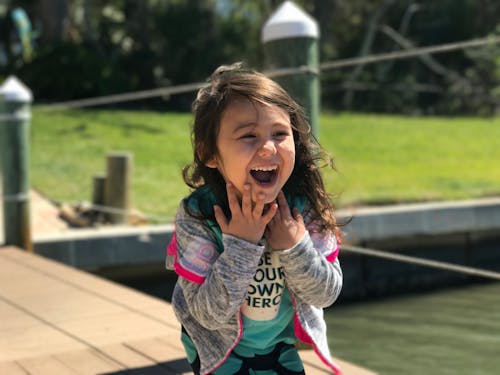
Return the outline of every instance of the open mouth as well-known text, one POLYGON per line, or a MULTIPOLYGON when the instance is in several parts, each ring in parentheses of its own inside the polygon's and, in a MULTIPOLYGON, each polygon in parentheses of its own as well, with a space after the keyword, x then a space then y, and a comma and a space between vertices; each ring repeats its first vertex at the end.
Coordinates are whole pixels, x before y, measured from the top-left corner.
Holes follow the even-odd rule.
POLYGON ((272 166, 268 167, 262 167, 254 168, 250 170, 250 173, 254 180, 260 185, 265 185, 272 184, 275 180, 277 176, 277 172, 278 170, 277 166, 272 166))

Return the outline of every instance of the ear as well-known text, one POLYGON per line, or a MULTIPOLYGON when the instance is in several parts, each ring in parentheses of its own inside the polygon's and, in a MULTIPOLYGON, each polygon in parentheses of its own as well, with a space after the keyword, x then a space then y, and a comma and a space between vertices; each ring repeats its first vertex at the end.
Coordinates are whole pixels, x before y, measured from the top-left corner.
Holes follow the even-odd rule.
POLYGON ((219 164, 216 157, 215 156, 205 163, 205 165, 209 168, 218 168, 219 164))
MULTIPOLYGON (((217 155, 213 155, 208 161, 204 163, 205 166, 209 168, 218 168, 217 155)), ((205 159, 204 158, 203 156, 204 154, 203 145, 201 144, 199 144, 196 148, 197 157, 201 160, 205 159)))

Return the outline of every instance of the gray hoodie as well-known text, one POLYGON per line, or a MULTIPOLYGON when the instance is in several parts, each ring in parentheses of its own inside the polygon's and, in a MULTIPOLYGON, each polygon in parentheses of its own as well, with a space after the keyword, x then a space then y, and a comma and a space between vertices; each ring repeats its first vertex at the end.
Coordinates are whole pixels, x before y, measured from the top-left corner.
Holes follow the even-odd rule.
MULTIPOLYGON (((172 304, 177 317, 189 335, 195 346, 200 359, 200 374, 206 374, 216 370, 227 358, 242 336, 243 330, 240 310, 264 250, 266 246, 254 244, 233 236, 220 233, 211 221, 190 216, 181 203, 176 218, 176 231, 167 252, 167 268, 175 269, 179 277, 172 296, 172 304)), ((323 318, 323 309, 333 303, 339 295, 342 285, 342 273, 337 256, 339 250, 335 236, 331 234, 316 234, 312 224, 304 236, 293 248, 278 252, 295 309, 294 327, 297 338, 302 341, 313 345, 315 351, 324 363, 337 373, 341 371, 331 358, 326 335, 326 325, 323 318)))

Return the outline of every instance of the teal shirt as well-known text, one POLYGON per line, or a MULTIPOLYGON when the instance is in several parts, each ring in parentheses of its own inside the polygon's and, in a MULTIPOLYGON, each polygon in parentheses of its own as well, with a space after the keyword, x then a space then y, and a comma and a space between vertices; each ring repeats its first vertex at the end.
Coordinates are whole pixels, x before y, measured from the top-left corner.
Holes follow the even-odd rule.
MULTIPOLYGON (((244 357, 252 357, 256 354, 267 354, 271 352, 277 343, 282 342, 290 344, 294 344, 297 340, 294 333, 293 320, 294 310, 288 288, 285 288, 281 298, 281 302, 278 314, 274 319, 267 321, 260 321, 251 319, 242 315, 243 325, 243 335, 238 345, 234 348, 234 352, 244 357)), ((288 369, 295 371, 301 371, 303 367, 295 349, 291 352, 286 352, 281 355, 279 359, 280 363, 288 369)), ((216 375, 223 375, 232 374, 238 371, 241 366, 241 359, 231 356, 213 373, 216 375)), ((260 375, 269 375, 276 373, 272 371, 255 371, 254 373, 260 375)))
MULTIPOLYGON (((242 315, 243 325, 243 334, 240 341, 233 351, 244 357, 252 357, 256 354, 267 354, 271 352, 277 343, 282 342, 290 344, 294 344, 297 340, 294 333, 293 322, 294 309, 288 288, 285 288, 281 300, 279 311, 277 315, 274 319, 267 321, 259 321, 248 318, 242 315)), ((300 371, 304 368, 295 349, 282 353, 279 359, 280 363, 289 370, 296 371, 300 371)), ((213 373, 216 375, 226 375, 235 373, 241 368, 241 360, 234 356, 229 356, 227 360, 213 373)), ((194 345, 189 337, 184 332, 181 339, 186 351, 189 362, 193 362, 197 354, 194 345)), ((255 371, 255 375, 271 375, 276 373, 272 371, 255 371)))

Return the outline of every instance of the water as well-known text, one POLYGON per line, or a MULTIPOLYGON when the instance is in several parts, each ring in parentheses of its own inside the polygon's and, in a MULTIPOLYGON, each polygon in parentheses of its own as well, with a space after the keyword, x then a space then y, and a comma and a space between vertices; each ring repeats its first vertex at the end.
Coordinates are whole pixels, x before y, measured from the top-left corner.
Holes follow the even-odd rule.
POLYGON ((330 349, 334 355, 378 372, 382 375, 401 375, 424 374, 455 375, 459 374, 490 375, 500 374, 500 283, 467 286, 394 298, 387 298, 376 301, 346 304, 340 304, 329 309, 325 315, 328 327, 330 349))
MULTIPOLYGON (((403 375, 424 374, 455 375, 460 374, 483 375, 500 375, 500 283, 482 283, 442 289, 432 292, 424 292, 361 302, 340 302, 325 311, 325 319, 328 325, 329 343, 333 355, 373 370, 382 375, 403 375)), ((147 279, 121 280, 117 281, 168 301, 171 297, 171 292, 176 279, 165 274, 147 279)))

